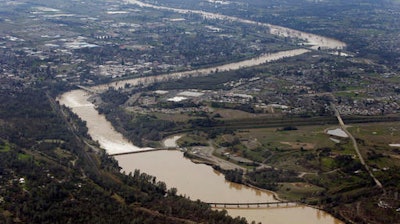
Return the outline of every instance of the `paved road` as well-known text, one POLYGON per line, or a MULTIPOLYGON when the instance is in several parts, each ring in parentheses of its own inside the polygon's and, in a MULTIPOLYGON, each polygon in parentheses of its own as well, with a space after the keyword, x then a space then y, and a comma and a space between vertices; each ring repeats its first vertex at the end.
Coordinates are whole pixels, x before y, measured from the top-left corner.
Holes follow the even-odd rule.
POLYGON ((368 165, 369 164, 366 164, 364 159, 361 154, 359 150, 359 148, 355 138, 354 137, 347 129, 347 127, 343 121, 339 112, 336 107, 334 103, 331 103, 331 106, 335 113, 335 117, 336 116, 343 131, 348 135, 351 140, 353 144, 353 146, 361 163, 365 168, 371 177, 379 188, 383 189, 383 187, 379 180, 375 177, 368 165))

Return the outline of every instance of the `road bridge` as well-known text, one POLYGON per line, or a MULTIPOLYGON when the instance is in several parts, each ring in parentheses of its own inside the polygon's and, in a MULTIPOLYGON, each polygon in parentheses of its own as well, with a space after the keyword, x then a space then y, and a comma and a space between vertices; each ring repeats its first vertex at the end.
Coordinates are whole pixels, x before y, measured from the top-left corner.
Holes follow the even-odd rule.
POLYGON ((80 85, 76 85, 77 87, 88 92, 93 94, 97 94, 101 92, 96 90, 95 90, 88 87, 87 87, 80 85))
POLYGON ((206 204, 208 204, 213 208, 238 208, 242 209, 261 208, 268 208, 287 207, 295 207, 300 205, 301 204, 297 202, 281 201, 278 201, 274 202, 258 202, 250 203, 252 202, 236 203, 228 203, 210 202, 206 204))
POLYGON ((143 149, 132 151, 118 153, 114 153, 108 154, 111 156, 127 155, 132 154, 142 153, 158 151, 173 150, 178 150, 178 148, 151 148, 147 149, 143 149))

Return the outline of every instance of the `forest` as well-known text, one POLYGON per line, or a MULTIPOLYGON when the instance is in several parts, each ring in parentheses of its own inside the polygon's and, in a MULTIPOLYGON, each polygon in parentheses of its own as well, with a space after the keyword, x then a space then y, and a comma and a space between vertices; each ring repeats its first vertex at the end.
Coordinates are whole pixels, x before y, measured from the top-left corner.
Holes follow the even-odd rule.
POLYGON ((91 142, 86 133, 87 129, 79 119, 50 100, 45 91, 32 88, 2 91, 0 95, 0 168, 0 223, 112 223, 189 223, 196 222, 219 223, 246 223, 245 219, 228 217, 225 211, 212 211, 210 206, 199 201, 191 201, 187 198, 176 194, 177 189, 166 189, 165 183, 158 181, 153 177, 137 170, 133 173, 126 174, 122 173, 116 161, 100 150, 96 151, 89 147, 85 142, 91 142), (66 120, 60 115, 64 112, 68 114, 66 120))

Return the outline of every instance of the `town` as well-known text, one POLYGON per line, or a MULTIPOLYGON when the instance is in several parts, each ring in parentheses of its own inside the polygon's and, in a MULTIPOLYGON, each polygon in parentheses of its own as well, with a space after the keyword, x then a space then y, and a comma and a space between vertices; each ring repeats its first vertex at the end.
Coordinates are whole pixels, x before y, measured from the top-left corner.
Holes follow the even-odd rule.
MULTIPOLYGON (((116 221, 122 223, 247 223, 243 218, 230 218, 225 211, 212 210, 211 205, 233 205, 239 208, 252 205, 306 205, 307 209, 322 209, 333 220, 349 223, 395 223, 399 221, 400 117, 400 51, 399 26, 400 5, 393 0, 302 1, 197 0, 177 1, 51 0, 29 1, 0 0, 0 158, 2 166, 0 170, 0 223, 52 223, 56 222, 97 223, 116 221), (210 200, 207 204, 189 195, 179 195, 179 190, 139 170, 128 170, 123 158, 109 152, 101 140, 116 135, 131 150, 154 151, 167 148, 165 141, 174 138, 176 151, 195 162, 211 165, 213 174, 223 174, 230 185, 273 191, 273 202, 226 202, 210 200), (259 61, 253 64, 244 62, 254 59, 259 61), (117 212, 110 216, 109 209, 117 212)), ((121 145, 108 142, 114 149, 121 145)), ((158 163, 166 166, 171 159, 158 163)), ((197 173, 193 172, 186 176, 196 177, 197 173)), ((148 164, 159 165, 149 159, 148 164)))

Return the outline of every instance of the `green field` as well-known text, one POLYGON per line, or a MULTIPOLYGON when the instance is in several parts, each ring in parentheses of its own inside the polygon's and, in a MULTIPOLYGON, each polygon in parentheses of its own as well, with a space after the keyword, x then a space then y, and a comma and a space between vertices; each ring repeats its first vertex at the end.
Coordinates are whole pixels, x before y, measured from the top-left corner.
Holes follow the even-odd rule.
POLYGON ((2 141, 0 143, 0 152, 8 152, 12 149, 11 148, 8 142, 2 141))

